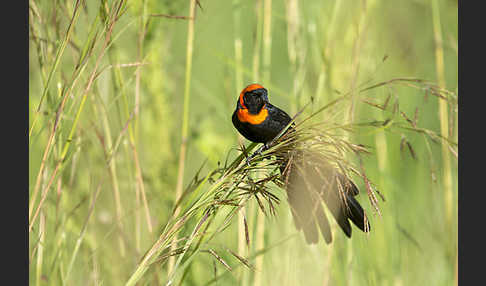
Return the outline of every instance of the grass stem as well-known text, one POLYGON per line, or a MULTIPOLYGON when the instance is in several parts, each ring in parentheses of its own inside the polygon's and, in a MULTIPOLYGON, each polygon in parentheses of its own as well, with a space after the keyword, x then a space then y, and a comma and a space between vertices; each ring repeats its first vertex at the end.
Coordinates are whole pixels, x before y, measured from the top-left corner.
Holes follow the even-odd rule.
MULTIPOLYGON (((186 50, 186 56, 185 79, 184 92, 183 115, 182 121, 181 144, 179 154, 177 182, 175 197, 175 201, 178 202, 182 194, 185 164, 189 124, 189 107, 191 80, 192 62, 194 39, 194 25, 196 9, 196 4, 197 0, 191 0, 189 10, 190 15, 188 20, 186 50)), ((174 260, 174 256, 170 256, 168 264, 168 273, 173 272, 174 260)), ((176 207, 174 216, 176 216, 180 213, 180 208, 176 207)), ((175 249, 176 245, 174 244, 171 250, 175 249)))

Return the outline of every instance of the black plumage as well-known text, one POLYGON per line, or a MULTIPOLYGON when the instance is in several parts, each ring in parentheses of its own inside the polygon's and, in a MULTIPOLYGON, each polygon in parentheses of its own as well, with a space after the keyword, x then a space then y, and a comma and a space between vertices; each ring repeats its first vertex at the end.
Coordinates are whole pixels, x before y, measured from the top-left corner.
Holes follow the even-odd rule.
MULTIPOLYGON (((286 192, 296 228, 303 231, 307 243, 318 243, 319 230, 327 244, 331 243, 332 237, 329 222, 323 207, 323 202, 347 237, 351 237, 351 229, 350 220, 361 230, 367 232, 370 228, 368 220, 364 211, 358 201, 354 198, 359 192, 355 184, 325 160, 322 154, 315 151, 295 148, 293 152, 289 152, 286 158, 279 158, 282 163, 280 169, 282 176, 282 181, 286 182, 286 192)), ((247 139, 254 142, 267 144, 277 136, 291 121, 291 117, 284 111, 269 103, 266 89, 258 85, 250 85, 242 91, 232 118, 235 128, 247 139), (251 116, 258 116, 262 114, 266 114, 264 120, 257 124, 240 121, 238 114, 243 108, 251 116), (262 109, 266 109, 268 113, 261 113, 262 109)), ((292 131, 291 126, 287 132, 292 131)))
MULTIPOLYGON (((235 127, 245 138, 253 142, 262 143, 268 143, 279 134, 279 132, 289 124, 291 120, 290 116, 282 110, 278 108, 267 102, 264 107, 268 110, 268 115, 263 122, 257 125, 251 124, 247 122, 242 122, 238 120, 237 111, 238 109, 233 113, 232 120, 235 127)), ((256 113, 260 112, 258 110, 256 113)))

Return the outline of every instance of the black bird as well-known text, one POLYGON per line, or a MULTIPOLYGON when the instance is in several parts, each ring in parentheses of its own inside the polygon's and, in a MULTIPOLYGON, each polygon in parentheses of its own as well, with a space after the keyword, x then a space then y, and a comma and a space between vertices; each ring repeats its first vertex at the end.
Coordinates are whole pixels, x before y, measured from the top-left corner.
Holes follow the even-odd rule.
MULTIPOLYGON (((322 206, 323 201, 347 237, 351 237, 351 229, 350 220, 360 229, 365 232, 369 232, 370 226, 366 214, 358 201, 354 198, 359 192, 355 184, 341 173, 316 152, 300 150, 283 159, 280 170, 286 189, 288 200, 297 230, 303 230, 306 241, 311 244, 318 242, 318 228, 327 243, 331 243, 332 239, 329 222, 322 206)), ((245 138, 253 142, 264 143, 264 147, 268 149, 268 144, 292 121, 291 117, 284 111, 269 103, 267 90, 259 84, 252 84, 241 90, 232 119, 233 125, 245 138)), ((290 127, 286 132, 292 132, 294 128, 290 127)))

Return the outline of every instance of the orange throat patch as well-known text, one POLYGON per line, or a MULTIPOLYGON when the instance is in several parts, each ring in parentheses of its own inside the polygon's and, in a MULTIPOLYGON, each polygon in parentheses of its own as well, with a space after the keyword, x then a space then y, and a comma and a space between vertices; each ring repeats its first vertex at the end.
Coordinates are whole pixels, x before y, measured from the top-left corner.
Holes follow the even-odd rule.
POLYGON ((262 123, 267 117, 268 115, 268 111, 264 105, 263 107, 258 114, 254 115, 254 114, 249 113, 248 109, 239 109, 237 112, 237 116, 240 122, 246 122, 254 125, 262 123))

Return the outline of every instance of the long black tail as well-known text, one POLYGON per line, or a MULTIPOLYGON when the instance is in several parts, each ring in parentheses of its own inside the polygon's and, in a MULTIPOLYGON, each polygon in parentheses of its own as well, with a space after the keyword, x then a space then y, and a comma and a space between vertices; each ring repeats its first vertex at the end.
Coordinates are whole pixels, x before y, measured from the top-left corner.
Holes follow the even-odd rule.
POLYGON ((340 227, 347 236, 351 237, 351 229, 350 220, 360 229, 366 233, 371 229, 366 214, 358 201, 354 198, 359 192, 355 184, 340 173, 337 169, 333 167, 319 154, 308 152, 296 152, 290 157, 285 159, 285 163, 280 168, 284 181, 285 181, 288 200, 297 230, 303 230, 306 240, 310 244, 318 242, 318 227, 326 243, 331 243, 332 237, 329 222, 322 206, 323 201, 340 227))

